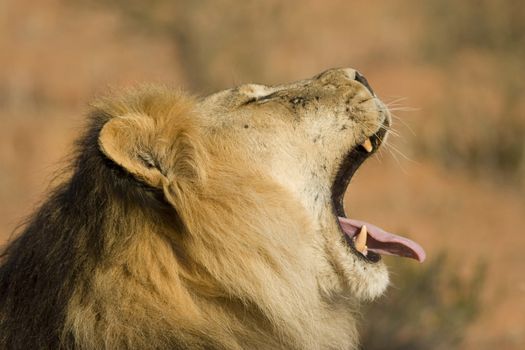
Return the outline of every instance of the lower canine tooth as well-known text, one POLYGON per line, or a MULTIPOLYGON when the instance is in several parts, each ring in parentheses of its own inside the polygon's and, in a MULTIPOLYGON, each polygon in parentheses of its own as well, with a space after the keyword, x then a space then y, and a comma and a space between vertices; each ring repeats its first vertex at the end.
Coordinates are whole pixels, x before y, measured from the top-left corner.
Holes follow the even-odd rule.
POLYGON ((367 240, 367 230, 366 225, 363 225, 360 231, 355 238, 355 247, 360 253, 364 254, 367 250, 366 242, 367 240))
POLYGON ((370 138, 367 138, 361 145, 368 153, 372 152, 373 148, 373 146, 371 142, 370 138))

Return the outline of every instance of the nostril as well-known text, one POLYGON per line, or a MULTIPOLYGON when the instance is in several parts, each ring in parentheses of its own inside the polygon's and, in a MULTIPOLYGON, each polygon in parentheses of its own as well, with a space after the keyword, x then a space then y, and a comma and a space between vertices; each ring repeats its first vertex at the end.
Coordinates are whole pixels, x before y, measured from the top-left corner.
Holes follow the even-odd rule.
POLYGON ((355 76, 355 80, 362 84, 375 96, 375 94, 373 90, 369 84, 366 78, 358 72, 356 70, 355 76))

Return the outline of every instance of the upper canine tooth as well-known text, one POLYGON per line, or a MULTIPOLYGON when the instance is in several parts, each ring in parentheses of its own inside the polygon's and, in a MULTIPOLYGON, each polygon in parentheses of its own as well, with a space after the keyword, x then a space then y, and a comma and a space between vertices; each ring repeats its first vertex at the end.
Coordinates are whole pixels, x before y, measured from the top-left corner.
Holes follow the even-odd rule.
POLYGON ((371 142, 370 138, 367 138, 361 145, 368 153, 372 152, 373 148, 373 146, 371 142))
POLYGON ((355 247, 359 252, 364 253, 367 249, 366 243, 367 241, 367 230, 366 225, 363 225, 360 231, 355 238, 355 244, 354 242, 355 247))

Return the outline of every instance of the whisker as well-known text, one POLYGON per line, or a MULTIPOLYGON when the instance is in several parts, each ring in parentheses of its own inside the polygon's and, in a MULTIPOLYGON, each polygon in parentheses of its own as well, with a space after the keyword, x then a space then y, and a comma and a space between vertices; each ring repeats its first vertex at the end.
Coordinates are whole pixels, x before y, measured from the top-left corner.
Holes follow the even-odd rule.
POLYGON ((387 141, 383 144, 389 148, 394 151, 399 155, 405 159, 405 160, 416 163, 416 161, 408 156, 398 148, 391 143, 387 141))
POLYGON ((378 151, 378 156, 377 158, 379 162, 383 162, 384 158, 384 156, 382 148, 381 147, 378 151))
POLYGON ((391 107, 389 106, 388 108, 390 112, 394 111, 411 112, 416 112, 422 110, 419 108, 409 107, 403 106, 399 106, 391 107))
POLYGON ((389 148, 386 148, 390 151, 389 152, 401 170, 404 174, 408 174, 408 172, 399 159, 395 153, 389 148))
POLYGON ((416 134, 416 133, 412 127, 403 119, 392 113, 391 114, 392 118, 399 122, 410 131, 412 135, 415 136, 416 134))
POLYGON ((385 105, 389 106, 390 105, 401 102, 407 100, 407 97, 394 97, 392 100, 388 100, 388 98, 385 99, 385 105))
MULTIPOLYGON (((379 128, 380 130, 384 130, 390 133, 392 136, 397 137, 401 137, 400 133, 395 129, 391 127, 388 127, 384 125, 380 125, 379 128)), ((365 131, 368 133, 373 133, 373 130, 365 126, 365 131)))

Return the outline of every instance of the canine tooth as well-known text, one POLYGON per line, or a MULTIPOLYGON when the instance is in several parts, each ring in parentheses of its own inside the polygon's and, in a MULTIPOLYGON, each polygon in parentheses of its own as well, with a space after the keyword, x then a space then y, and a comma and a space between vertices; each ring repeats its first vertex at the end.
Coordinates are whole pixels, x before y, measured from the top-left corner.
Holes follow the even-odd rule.
POLYGON ((372 152, 373 148, 373 146, 371 142, 370 138, 367 138, 361 145, 368 153, 372 152))
POLYGON ((367 241, 367 230, 366 225, 363 225, 360 231, 355 238, 355 247, 359 252, 364 254, 364 253, 367 249, 366 243, 367 241))

